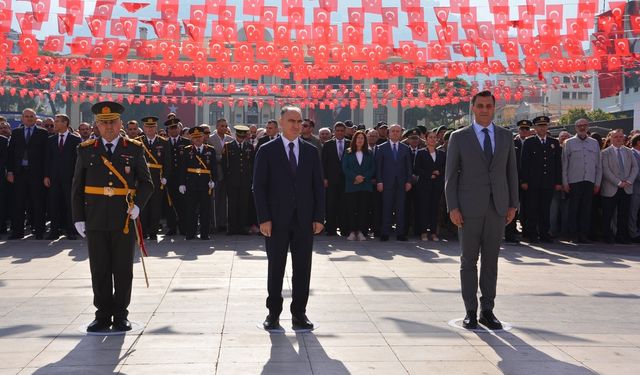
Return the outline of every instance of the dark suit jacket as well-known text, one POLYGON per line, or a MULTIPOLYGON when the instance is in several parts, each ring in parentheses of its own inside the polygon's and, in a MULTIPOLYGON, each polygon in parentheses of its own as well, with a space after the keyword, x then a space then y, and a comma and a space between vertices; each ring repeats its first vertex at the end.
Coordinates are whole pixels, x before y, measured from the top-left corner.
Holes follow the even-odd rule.
POLYGON ((299 139, 299 158, 295 177, 289 167, 288 157, 285 151, 282 138, 265 144, 258 150, 255 161, 253 181, 253 191, 259 224, 272 220, 272 228, 276 229, 289 225, 295 211, 302 227, 307 224, 311 227, 312 222, 324 223, 325 196, 322 178, 322 172, 317 150, 313 145, 299 139))
POLYGON ((58 134, 49 137, 47 141, 47 149, 45 163, 45 177, 49 177, 52 183, 62 182, 70 187, 75 167, 77 155, 77 147, 81 142, 81 138, 69 132, 66 136, 62 152, 59 149, 59 142, 60 138, 58 134))
MULTIPOLYGON (((256 151, 263 145, 272 140, 271 138, 265 135, 258 139, 258 141, 256 147, 256 151)), ((274 139, 278 139, 279 137, 277 134, 274 138, 274 139)))
MULTIPOLYGON (((324 174, 324 178, 328 180, 329 185, 335 185, 344 186, 345 177, 343 172, 341 159, 338 157, 337 142, 335 138, 328 141, 323 145, 322 152, 322 166, 324 174)), ((344 155, 349 147, 350 143, 345 137, 344 142, 344 155)))
POLYGON ((415 161, 414 170, 414 174, 418 176, 417 188, 419 189, 424 188, 429 185, 437 189, 444 189, 444 176, 446 160, 446 155, 444 151, 436 150, 436 160, 434 161, 429 153, 428 149, 424 149, 418 150, 415 161), (439 174, 436 178, 432 178, 432 173, 437 170, 439 174))
POLYGON ((544 147, 538 137, 534 135, 525 139, 522 146, 521 155, 520 183, 527 183, 529 188, 541 188, 550 189, 557 185, 562 185, 562 162, 561 157, 562 150, 558 140, 547 136, 544 147))
POLYGON ((6 166, 8 154, 8 145, 9 141, 7 137, 3 136, 0 135, 0 179, 5 180, 6 166))
POLYGON ((8 150, 7 171, 16 174, 20 172, 22 160, 25 150, 28 152, 29 176, 38 179, 42 180, 44 176, 45 160, 46 145, 49 135, 45 129, 35 126, 34 127, 28 144, 25 143, 25 139, 24 126, 13 130, 8 150))
POLYGON ((390 141, 377 146, 376 155, 375 153, 377 169, 376 175, 377 183, 383 183, 390 187, 395 182, 402 185, 411 181, 413 170, 413 162, 410 147, 398 141, 398 153, 397 160, 394 160, 390 141))

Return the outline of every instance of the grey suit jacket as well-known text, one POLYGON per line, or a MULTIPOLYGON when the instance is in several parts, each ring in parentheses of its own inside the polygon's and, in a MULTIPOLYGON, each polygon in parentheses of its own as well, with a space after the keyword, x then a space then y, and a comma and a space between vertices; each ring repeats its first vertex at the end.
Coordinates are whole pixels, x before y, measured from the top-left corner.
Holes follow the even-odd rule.
POLYGON ((506 215, 508 208, 517 208, 519 204, 518 197, 518 177, 516 155, 511 132, 495 125, 495 150, 491 163, 486 159, 472 126, 465 127, 452 133, 448 146, 445 173, 445 194, 448 210, 459 208, 463 217, 483 217, 492 201, 496 211, 500 215, 506 215))
POLYGON ((220 162, 222 157, 222 151, 225 143, 234 140, 234 138, 228 135, 225 135, 223 140, 218 136, 217 132, 213 131, 212 134, 205 142, 210 145, 213 146, 216 152, 217 166, 217 171, 218 181, 221 181, 223 178, 222 163, 220 162))
POLYGON ((633 194, 633 181, 638 173, 638 166, 630 149, 626 147, 620 147, 623 157, 624 171, 620 170, 617 154, 613 146, 610 146, 601 152, 602 170, 603 176, 601 186, 601 195, 604 197, 611 197, 615 195, 618 189, 618 183, 624 180, 632 183, 632 185, 628 186, 624 189, 627 194, 633 194))

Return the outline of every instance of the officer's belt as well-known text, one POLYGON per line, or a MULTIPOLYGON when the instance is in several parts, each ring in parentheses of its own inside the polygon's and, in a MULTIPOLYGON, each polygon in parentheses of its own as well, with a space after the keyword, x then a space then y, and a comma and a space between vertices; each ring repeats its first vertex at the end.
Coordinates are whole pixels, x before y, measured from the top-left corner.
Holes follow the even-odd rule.
POLYGON ((187 172, 192 173, 199 174, 205 174, 210 175, 210 171, 208 169, 194 168, 187 168, 187 172))
POLYGON ((103 187, 85 186, 83 191, 87 194, 97 195, 110 196, 108 197, 115 196, 125 196, 129 194, 135 194, 135 189, 118 188, 110 187, 103 187))
POLYGON ((147 165, 149 168, 162 169, 163 169, 163 166, 161 164, 147 163, 147 165))

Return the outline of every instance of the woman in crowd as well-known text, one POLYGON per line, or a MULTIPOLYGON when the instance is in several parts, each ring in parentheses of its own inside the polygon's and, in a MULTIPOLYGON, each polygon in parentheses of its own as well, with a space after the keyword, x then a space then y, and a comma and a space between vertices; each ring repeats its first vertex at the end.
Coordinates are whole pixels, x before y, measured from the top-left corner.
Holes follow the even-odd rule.
POLYGON ((416 186, 418 201, 418 211, 421 234, 421 240, 425 241, 427 240, 438 241, 437 228, 437 217, 440 198, 443 193, 444 187, 444 174, 446 154, 442 151, 437 149, 437 133, 431 130, 426 137, 426 148, 419 150, 416 156, 414 168, 414 172, 418 177, 418 181, 416 186))
POLYGON ((356 240, 363 241, 366 239, 364 235, 368 227, 368 219, 367 215, 370 207, 373 188, 371 181, 375 171, 375 165, 373 157, 368 148, 365 132, 361 130, 354 133, 350 146, 347 150, 342 159, 342 166, 345 177, 345 191, 347 199, 348 219, 348 226, 350 233, 347 239, 351 241, 356 240))

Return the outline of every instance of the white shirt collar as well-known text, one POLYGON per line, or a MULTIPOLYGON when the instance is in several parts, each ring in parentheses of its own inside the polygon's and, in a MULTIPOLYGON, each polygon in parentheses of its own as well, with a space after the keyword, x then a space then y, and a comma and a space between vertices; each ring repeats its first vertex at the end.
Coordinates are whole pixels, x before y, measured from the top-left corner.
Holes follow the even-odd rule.
POLYGON ((60 137, 61 135, 64 136, 65 140, 69 133, 69 130, 67 130, 63 133, 58 133, 58 135, 56 136, 60 137))
POLYGON ((113 145, 112 150, 112 151, 115 150, 116 147, 119 141, 120 137, 119 135, 110 142, 107 141, 103 138, 101 138, 103 145, 105 145, 105 149, 106 149, 106 145, 107 143, 111 143, 113 145))
MULTIPOLYGON (((474 129, 476 133, 481 133, 483 128, 486 128, 478 124, 474 121, 473 124, 474 129)), ((493 122, 487 126, 486 129, 488 129, 489 133, 493 133, 494 131, 494 126, 493 122)))

